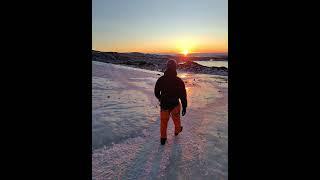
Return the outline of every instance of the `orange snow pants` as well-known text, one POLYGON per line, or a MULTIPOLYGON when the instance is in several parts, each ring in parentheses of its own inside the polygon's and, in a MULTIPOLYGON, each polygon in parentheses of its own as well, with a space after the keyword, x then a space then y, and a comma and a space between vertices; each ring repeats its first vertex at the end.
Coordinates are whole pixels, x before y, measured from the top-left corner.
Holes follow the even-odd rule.
POLYGON ((175 129, 175 133, 179 133, 181 129, 180 112, 181 106, 180 102, 179 105, 170 110, 161 110, 160 113, 160 117, 161 123, 160 130, 161 138, 167 138, 167 127, 170 116, 170 114, 172 118, 174 123, 175 129))

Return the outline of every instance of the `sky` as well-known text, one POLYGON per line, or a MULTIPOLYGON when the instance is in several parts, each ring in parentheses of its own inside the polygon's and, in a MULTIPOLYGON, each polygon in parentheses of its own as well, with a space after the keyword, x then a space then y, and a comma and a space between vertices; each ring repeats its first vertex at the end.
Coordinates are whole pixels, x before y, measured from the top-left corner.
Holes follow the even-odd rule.
POLYGON ((224 53, 228 51, 228 0, 92 0, 92 49, 102 51, 131 52, 160 53, 224 53))

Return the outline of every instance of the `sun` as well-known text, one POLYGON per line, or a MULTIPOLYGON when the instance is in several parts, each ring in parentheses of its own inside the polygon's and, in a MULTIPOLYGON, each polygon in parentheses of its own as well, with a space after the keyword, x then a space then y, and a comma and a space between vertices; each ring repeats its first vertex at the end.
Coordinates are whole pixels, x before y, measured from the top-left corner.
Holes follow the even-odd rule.
POLYGON ((186 57, 188 55, 189 51, 186 49, 182 51, 182 55, 183 53, 186 57))

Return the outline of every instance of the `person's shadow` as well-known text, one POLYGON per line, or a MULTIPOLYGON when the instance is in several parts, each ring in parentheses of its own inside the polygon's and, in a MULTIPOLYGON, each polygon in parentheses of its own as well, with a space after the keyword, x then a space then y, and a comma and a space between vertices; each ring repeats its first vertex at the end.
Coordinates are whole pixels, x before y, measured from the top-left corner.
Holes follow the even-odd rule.
POLYGON ((158 144, 158 155, 156 155, 156 157, 152 166, 152 170, 151 175, 150 177, 154 177, 158 178, 161 172, 161 169, 160 164, 163 163, 162 160, 163 158, 164 160, 169 152, 169 158, 167 164, 166 162, 162 165, 166 165, 165 172, 166 170, 166 175, 162 177, 159 178, 162 179, 177 179, 179 176, 179 168, 178 166, 181 161, 182 154, 182 150, 181 145, 179 142, 180 141, 179 136, 175 137, 171 138, 173 139, 168 139, 167 144, 163 145, 158 144))

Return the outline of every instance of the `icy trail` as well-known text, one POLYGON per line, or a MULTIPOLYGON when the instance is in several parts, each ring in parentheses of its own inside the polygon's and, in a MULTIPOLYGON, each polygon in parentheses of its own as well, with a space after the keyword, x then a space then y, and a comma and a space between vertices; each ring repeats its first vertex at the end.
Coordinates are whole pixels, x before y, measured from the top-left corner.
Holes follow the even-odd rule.
POLYGON ((227 103, 228 99, 228 85, 226 77, 215 76, 211 75, 179 74, 186 84, 188 96, 188 107, 186 116, 182 117, 183 132, 175 138, 172 119, 168 123, 168 141, 164 146, 160 145, 159 128, 159 108, 157 100, 153 94, 154 84, 161 73, 98 62, 93 62, 92 92, 93 96, 92 115, 93 120, 92 124, 93 138, 92 171, 93 179, 193 179, 228 179, 228 125, 227 103))

